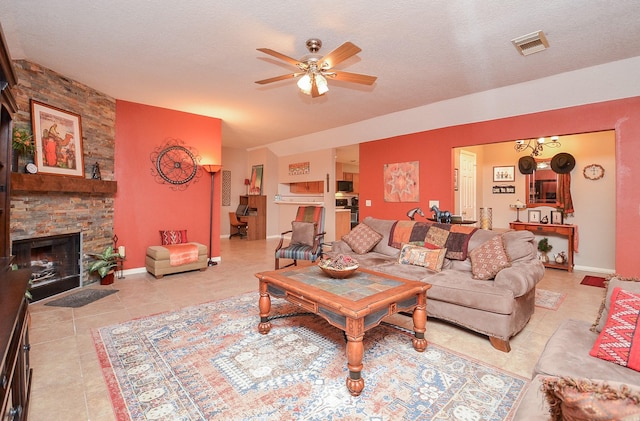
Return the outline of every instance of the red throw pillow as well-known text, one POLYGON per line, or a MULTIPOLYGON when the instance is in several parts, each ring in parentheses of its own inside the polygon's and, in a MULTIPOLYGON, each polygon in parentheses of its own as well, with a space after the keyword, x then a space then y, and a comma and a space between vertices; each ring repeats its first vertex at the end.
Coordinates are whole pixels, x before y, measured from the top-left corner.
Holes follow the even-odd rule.
POLYGON ((590 355, 608 361, 636 370, 640 372, 640 331, 639 326, 640 316, 640 294, 633 293, 616 287, 611 296, 611 305, 607 321, 590 352, 590 355))
POLYGON ((162 245, 167 245, 187 243, 188 242, 187 235, 187 230, 160 230, 161 242, 162 245))

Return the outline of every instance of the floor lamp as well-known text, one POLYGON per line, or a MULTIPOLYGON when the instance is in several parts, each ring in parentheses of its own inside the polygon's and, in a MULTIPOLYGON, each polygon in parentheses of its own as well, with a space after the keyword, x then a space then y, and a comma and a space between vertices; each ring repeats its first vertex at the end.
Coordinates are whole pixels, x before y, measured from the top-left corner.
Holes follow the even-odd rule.
POLYGON ((207 165, 202 165, 203 169, 208 172, 211 176, 211 181, 210 204, 210 215, 209 219, 210 223, 209 234, 208 262, 208 266, 213 266, 218 264, 212 260, 212 239, 213 217, 214 189, 214 179, 215 173, 219 171, 222 167, 221 165, 205 164, 207 165))

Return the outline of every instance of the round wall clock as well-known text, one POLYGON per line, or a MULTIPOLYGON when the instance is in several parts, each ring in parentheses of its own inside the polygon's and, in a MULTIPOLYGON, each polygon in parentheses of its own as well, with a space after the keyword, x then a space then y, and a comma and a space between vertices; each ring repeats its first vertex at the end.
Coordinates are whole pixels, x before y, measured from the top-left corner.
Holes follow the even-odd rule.
POLYGON ((156 160, 156 169, 162 179, 171 184, 179 185, 184 184, 192 180, 196 175, 198 168, 196 159, 193 153, 188 149, 179 145, 171 145, 160 151, 156 160))
POLYGON ((584 177, 590 180, 597 180, 603 177, 604 175, 605 170, 604 169, 601 165, 597 164, 591 164, 584 167, 583 172, 584 177))

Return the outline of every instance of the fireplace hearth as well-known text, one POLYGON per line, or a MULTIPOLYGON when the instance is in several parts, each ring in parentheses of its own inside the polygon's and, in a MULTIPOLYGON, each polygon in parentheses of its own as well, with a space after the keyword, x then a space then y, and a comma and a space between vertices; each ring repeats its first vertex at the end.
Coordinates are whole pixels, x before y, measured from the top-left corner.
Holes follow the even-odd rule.
POLYGON ((31 268, 32 272, 31 281, 31 287, 32 301, 37 301, 60 293, 75 288, 82 286, 81 265, 81 234, 73 233, 17 240, 12 242, 12 252, 15 257, 14 262, 20 268, 31 268))

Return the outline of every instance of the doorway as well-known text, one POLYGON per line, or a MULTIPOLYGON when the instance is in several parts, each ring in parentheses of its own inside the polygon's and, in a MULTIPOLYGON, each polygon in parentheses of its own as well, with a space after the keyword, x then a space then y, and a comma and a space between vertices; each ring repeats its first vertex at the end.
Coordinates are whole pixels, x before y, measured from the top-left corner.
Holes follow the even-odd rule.
POLYGON ((459 208, 457 211, 465 220, 477 220, 476 213, 476 171, 477 159, 475 153, 464 150, 460 150, 459 159, 459 171, 458 178, 459 187, 457 201, 459 208))

